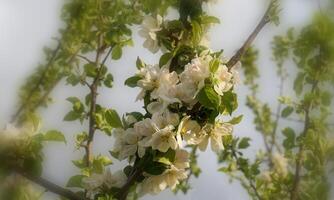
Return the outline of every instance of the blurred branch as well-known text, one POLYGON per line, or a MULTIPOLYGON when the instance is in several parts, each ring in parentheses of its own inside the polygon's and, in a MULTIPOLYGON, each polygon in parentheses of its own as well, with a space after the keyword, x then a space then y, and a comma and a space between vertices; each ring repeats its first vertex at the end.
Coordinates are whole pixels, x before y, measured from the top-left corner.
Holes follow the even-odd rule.
MULTIPOLYGON (((304 145, 302 142, 299 147, 299 150, 297 154, 296 163, 295 172, 293 180, 293 187, 292 185, 290 200, 297 200, 298 198, 299 189, 301 176, 302 162, 304 151, 305 146, 304 145)), ((305 109, 305 123, 303 132, 301 136, 301 138, 305 138, 307 135, 310 125, 310 120, 311 122, 310 115, 310 111, 312 107, 313 102, 312 101, 308 103, 305 109)), ((315 90, 318 84, 318 81, 315 81, 312 85, 311 94, 315 94, 315 90)))
POLYGON ((66 198, 70 200, 89 200, 86 198, 81 197, 75 193, 71 191, 61 187, 47 180, 37 176, 35 176, 24 171, 24 170, 18 168, 14 168, 15 172, 25 178, 45 188, 49 191, 59 195, 66 198))
POLYGON ((265 26, 267 24, 270 22, 270 13, 274 7, 276 2, 276 0, 271 0, 271 1, 267 9, 260 22, 249 36, 242 46, 233 56, 228 62, 226 65, 229 68, 231 68, 240 61, 243 56, 249 48, 257 36, 260 32, 265 26))
POLYGON ((17 111, 16 111, 11 120, 11 123, 14 123, 22 112, 28 105, 30 100, 33 96, 34 94, 43 82, 47 74, 47 72, 52 65, 57 55, 61 48, 61 43, 59 42, 57 47, 56 48, 53 52, 51 56, 51 57, 46 65, 46 66, 39 79, 36 84, 28 93, 28 95, 26 99, 22 102, 21 107, 20 105, 17 111))

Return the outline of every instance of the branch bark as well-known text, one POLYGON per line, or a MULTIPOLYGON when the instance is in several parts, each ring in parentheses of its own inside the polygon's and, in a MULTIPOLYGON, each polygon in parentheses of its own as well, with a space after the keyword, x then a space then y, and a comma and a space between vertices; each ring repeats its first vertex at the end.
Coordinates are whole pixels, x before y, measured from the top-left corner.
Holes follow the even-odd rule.
POLYGON ((98 44, 96 56, 95 61, 96 68, 98 68, 98 72, 92 83, 89 88, 90 88, 90 92, 91 98, 90 102, 89 119, 89 123, 88 138, 85 147, 85 158, 86 166, 89 167, 91 163, 92 157, 92 143, 94 139, 94 136, 96 128, 95 126, 96 124, 94 115, 96 111, 96 102, 98 93, 98 83, 100 72, 101 64, 100 66, 100 61, 101 55, 103 50, 101 50, 102 36, 99 36, 98 40, 98 44))
POLYGON ((15 172, 25 178, 45 188, 49 191, 59 195, 66 198, 70 200, 89 200, 86 198, 80 197, 80 196, 70 190, 63 188, 47 180, 42 178, 43 177, 38 177, 30 174, 21 169, 17 168, 14 168, 15 172))
POLYGON ((229 69, 231 68, 239 62, 251 45, 257 36, 260 32, 265 26, 267 24, 270 22, 269 15, 274 5, 275 1, 276 0, 272 0, 269 5, 265 13, 261 19, 261 20, 250 35, 249 36, 242 46, 232 57, 228 62, 226 65, 229 69))

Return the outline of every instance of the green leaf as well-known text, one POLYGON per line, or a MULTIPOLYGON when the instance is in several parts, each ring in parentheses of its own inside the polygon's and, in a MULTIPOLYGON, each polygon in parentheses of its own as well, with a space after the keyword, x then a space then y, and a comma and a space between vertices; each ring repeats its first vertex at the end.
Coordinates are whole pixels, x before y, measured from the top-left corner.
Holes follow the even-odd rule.
POLYGON ((80 118, 81 116, 81 114, 74 111, 69 111, 71 112, 67 113, 63 120, 66 121, 74 121, 80 118))
POLYGON ((207 85, 198 93, 197 98, 199 101, 204 107, 212 109, 217 110, 220 104, 220 97, 213 89, 213 88, 207 85))
POLYGON ((206 24, 212 24, 216 23, 214 24, 219 24, 220 22, 221 21, 217 18, 213 16, 210 16, 204 15, 202 16, 201 17, 201 23, 206 24))
POLYGON ((153 162, 151 163, 152 162, 148 163, 146 164, 148 165, 144 166, 144 170, 145 172, 150 174, 153 175, 161 175, 167 168, 168 167, 164 164, 159 162, 153 162))
POLYGON ((210 61, 210 71, 211 73, 215 73, 219 67, 220 63, 220 60, 218 59, 212 59, 214 60, 210 61))
POLYGON ((238 145, 238 148, 241 149, 245 149, 249 147, 250 146, 249 142, 251 139, 246 137, 244 138, 242 138, 238 145))
POLYGON ((142 79, 142 78, 138 76, 134 76, 129 78, 125 81, 125 85, 126 85, 133 88, 136 87, 137 87, 137 82, 142 79))
POLYGON ((93 172, 98 173, 100 174, 104 172, 105 165, 106 166, 111 165, 112 163, 112 162, 108 157, 104 156, 100 156, 96 157, 93 161, 92 165, 93 169, 93 172))
POLYGON ((76 176, 72 176, 69 180, 66 185, 66 187, 75 187, 80 188, 84 187, 82 185, 82 179, 87 177, 83 175, 74 175, 76 176))
POLYGON ((145 67, 147 65, 138 57, 137 56, 136 65, 137 69, 140 70, 140 69, 145 67))
POLYGON ((114 79, 112 75, 112 74, 109 73, 104 80, 104 85, 109 88, 112 88, 113 87, 113 83, 114 79))
POLYGON ((121 58, 122 54, 122 47, 119 45, 117 45, 113 48, 112 53, 112 59, 117 60, 121 58))
POLYGON ((286 149, 290 149, 294 147, 295 145, 295 140, 296 136, 295 132, 292 128, 288 127, 282 130, 283 135, 287 138, 283 141, 283 145, 286 149))
POLYGON ((81 159, 82 160, 73 160, 72 162, 77 168, 81 169, 86 168, 86 166, 85 162, 81 159))
POLYGON ((293 107, 289 106, 288 106, 282 110, 281 116, 285 118, 289 116, 293 113, 294 109, 293 107))
POLYGON ((173 54, 171 53, 165 53, 165 54, 161 56, 159 63, 159 66, 162 67, 168 63, 173 57, 173 54))
POLYGON ((66 145, 66 140, 63 134, 60 132, 56 130, 52 130, 48 131, 43 137, 44 142, 45 141, 49 141, 64 142, 66 145))
POLYGON ((229 91, 225 93, 224 94, 222 97, 222 106, 224 110, 225 111, 229 113, 231 115, 234 110, 237 109, 238 106, 237 95, 231 91, 229 91))
POLYGON ((120 118, 116 111, 112 109, 110 109, 105 112, 105 118, 108 124, 113 127, 116 128, 120 128, 122 127, 122 123, 120 118))
POLYGON ((68 76, 66 80, 67 83, 73 86, 77 85, 80 81, 80 78, 73 74, 72 74, 68 76))
POLYGON ((241 115, 239 116, 234 118, 227 123, 229 123, 233 125, 239 124, 242 120, 243 119, 243 115, 241 115))
POLYGON ((156 161, 160 163, 162 163, 168 165, 172 164, 175 160, 175 154, 176 154, 175 150, 170 149, 165 153, 159 152, 154 159, 156 161))
POLYGON ((84 70, 86 74, 88 77, 92 77, 93 78, 97 76, 97 71, 98 71, 95 65, 96 64, 90 63, 84 65, 84 70))

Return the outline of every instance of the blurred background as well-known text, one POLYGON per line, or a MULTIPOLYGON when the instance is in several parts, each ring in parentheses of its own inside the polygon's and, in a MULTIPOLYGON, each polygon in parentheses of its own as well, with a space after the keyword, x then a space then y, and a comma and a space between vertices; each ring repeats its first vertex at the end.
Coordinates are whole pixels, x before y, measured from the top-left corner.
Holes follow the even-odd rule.
MULTIPOLYGON (((58 36, 58 28, 65 26, 60 19, 60 13, 64 0, 0 0, 0 126, 6 124, 17 107, 17 94, 19 87, 23 84, 25 79, 43 59, 43 47, 55 45, 53 38, 58 36)), ((55 102, 46 110, 41 109, 44 129, 58 129, 65 133, 68 142, 66 146, 62 144, 50 144, 45 151, 45 156, 43 176, 61 185, 65 185, 68 178, 77 170, 70 161, 79 158, 83 153, 73 149, 74 134, 86 128, 78 123, 69 123, 61 121, 71 106, 65 99, 70 96, 83 96, 88 92, 81 87, 69 87, 63 82, 51 93, 55 102)), ((217 50, 224 49, 225 55, 230 56, 239 48, 260 19, 266 7, 265 0, 221 0, 218 4, 208 7, 209 13, 221 19, 221 24, 214 27, 210 30, 211 45, 212 49, 217 50)), ((261 77, 260 84, 260 97, 274 108, 277 103, 277 99, 279 82, 276 76, 276 68, 271 59, 271 41, 274 35, 283 34, 290 27, 303 27, 311 18, 313 13, 318 9, 319 1, 313 0, 282 0, 281 24, 278 28, 272 25, 265 27, 256 40, 255 45, 260 50, 259 63, 261 77)), ((141 57, 145 62, 153 64, 158 62, 159 54, 153 57, 146 49, 142 48, 143 39, 138 36, 139 27, 134 27, 134 47, 127 47, 124 51, 125 57, 117 61, 108 60, 107 64, 114 77, 115 82, 113 89, 101 89, 99 99, 102 105, 113 108, 120 114, 141 110, 142 103, 135 100, 139 90, 126 87, 123 83, 126 79, 134 74, 136 70, 135 63, 137 56, 141 57)), ((159 195, 159 199, 164 200, 170 199, 195 200, 208 199, 245 200, 249 198, 243 188, 237 183, 230 183, 228 177, 217 171, 219 167, 216 154, 209 150, 199 156, 199 164, 203 172, 198 179, 192 178, 192 188, 187 195, 180 194, 176 196, 170 191, 166 191, 159 195)), ((246 88, 241 83, 237 89, 240 103, 236 116, 240 113, 244 114, 244 120, 235 128, 234 135, 252 137, 251 148, 248 152, 250 156, 254 156, 257 149, 263 146, 261 136, 257 134, 254 128, 252 114, 245 105, 246 88)), ((106 154, 114 142, 102 134, 96 134, 94 149, 95 154, 106 154)), ((44 199, 56 199, 53 195, 47 194, 44 199)), ((122 163, 116 163, 111 167, 117 169, 122 163)), ((285 95, 289 95, 291 88, 286 88, 285 95)), ((150 200, 155 197, 146 196, 142 199, 150 200)), ((293 74, 293 70, 288 72, 293 74)))

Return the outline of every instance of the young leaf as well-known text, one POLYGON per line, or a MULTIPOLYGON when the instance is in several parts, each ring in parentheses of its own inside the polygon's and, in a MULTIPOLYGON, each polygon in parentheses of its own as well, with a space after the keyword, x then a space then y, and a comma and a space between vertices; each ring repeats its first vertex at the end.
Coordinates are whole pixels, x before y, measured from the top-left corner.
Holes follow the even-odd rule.
POLYGON ((81 116, 82 115, 74 111, 70 111, 69 114, 68 112, 64 118, 64 121, 74 121, 80 118, 81 116))
POLYGON ((105 112, 105 116, 107 123, 111 126, 115 128, 120 128, 122 127, 122 123, 120 118, 116 111, 111 109, 110 109, 105 112))
POLYGON ((80 188, 84 187, 82 185, 82 179, 86 177, 87 176, 81 175, 74 175, 76 176, 72 176, 69 180, 66 185, 66 187, 75 187, 80 188))
POLYGON ((109 73, 104 80, 104 85, 109 88, 112 88, 113 84, 113 79, 114 81, 112 74, 109 73))
POLYGON ((64 142, 66 145, 66 140, 63 134, 60 132, 56 130, 52 130, 48 131, 43 137, 44 142, 45 141, 49 141, 64 142))
POLYGON ((84 65, 84 70, 86 74, 88 77, 92 77, 93 78, 97 76, 97 69, 95 65, 96 64, 90 63, 84 65))
POLYGON ((129 78, 125 81, 125 85, 126 85, 133 88, 136 87, 137 87, 137 82, 142 79, 142 78, 138 76, 134 76, 129 78))
POLYGON ((251 139, 246 137, 244 138, 242 138, 238 145, 238 148, 241 149, 245 149, 249 147, 250 146, 249 142, 251 139))
POLYGON ((241 115, 239 116, 234 118, 227 123, 229 123, 233 125, 239 124, 242 120, 243 119, 243 115, 241 115))
POLYGON ((159 67, 163 67, 165 65, 173 58, 173 54, 171 53, 165 53, 167 54, 162 55, 159 62, 159 67))
POLYGON ((117 60, 121 58, 122 54, 122 47, 119 45, 117 45, 113 48, 112 53, 112 59, 117 60))
POLYGON ((294 109, 293 107, 289 106, 288 106, 282 110, 281 116, 285 118, 289 116, 293 113, 294 109))
POLYGON ((220 104, 220 97, 213 89, 213 88, 209 86, 206 86, 198 93, 197 98, 199 101, 204 107, 217 110, 220 104))
POLYGON ((136 65, 137 69, 139 70, 144 67, 145 67, 146 64, 138 57, 137 56, 136 65))

